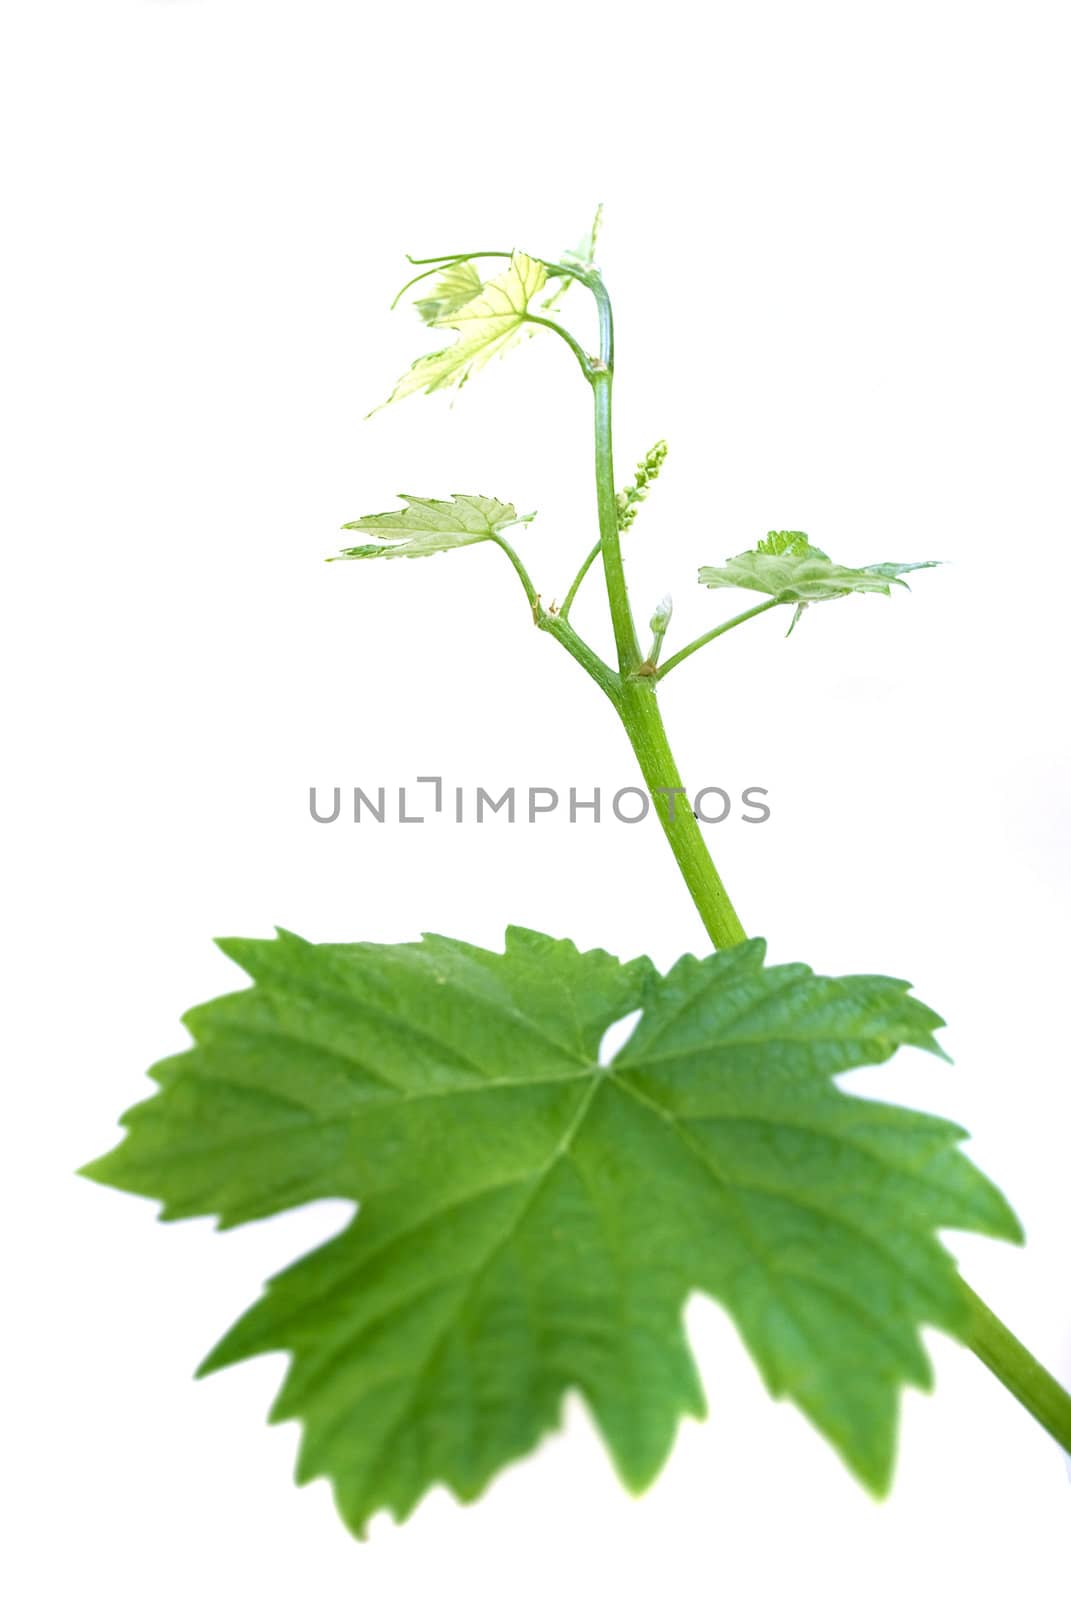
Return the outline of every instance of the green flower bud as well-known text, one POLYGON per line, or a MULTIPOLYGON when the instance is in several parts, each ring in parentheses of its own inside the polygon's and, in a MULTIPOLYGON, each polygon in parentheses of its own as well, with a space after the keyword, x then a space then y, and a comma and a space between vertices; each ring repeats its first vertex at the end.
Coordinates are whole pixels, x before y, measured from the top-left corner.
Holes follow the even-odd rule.
POLYGON ((652 632, 656 639, 661 639, 667 631, 673 610, 672 595, 666 594, 656 607, 650 622, 652 632))

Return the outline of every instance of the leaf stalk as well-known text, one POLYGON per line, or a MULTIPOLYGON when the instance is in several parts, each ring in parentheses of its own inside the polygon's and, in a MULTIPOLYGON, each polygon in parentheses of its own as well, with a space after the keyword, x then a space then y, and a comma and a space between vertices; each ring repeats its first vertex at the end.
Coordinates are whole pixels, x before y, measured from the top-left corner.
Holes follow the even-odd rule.
POLYGON ((583 581, 594 562, 601 554, 602 547, 600 539, 590 550, 581 565, 568 591, 559 611, 560 616, 567 618, 570 610, 583 581))
POLYGON ((677 652, 666 661, 657 672, 658 680, 663 679, 670 671, 705 645, 741 624, 771 609, 782 602, 776 599, 771 599, 747 610, 726 622, 708 631, 677 652))
POLYGON ((968 1329, 963 1342, 1065 1451, 1071 1454, 1071 1394, 1053 1377, 970 1287, 963 1281, 970 1314, 968 1329))

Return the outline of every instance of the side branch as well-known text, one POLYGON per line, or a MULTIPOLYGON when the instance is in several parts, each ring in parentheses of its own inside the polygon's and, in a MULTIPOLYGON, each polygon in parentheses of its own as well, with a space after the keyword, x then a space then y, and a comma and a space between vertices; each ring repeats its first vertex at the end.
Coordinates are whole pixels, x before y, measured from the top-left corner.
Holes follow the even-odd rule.
POLYGON ((555 320, 527 312, 523 319, 526 324, 545 328, 557 334, 568 346, 576 357, 583 373, 588 382, 592 381, 594 369, 591 359, 571 333, 555 320))
POLYGON ((589 570, 601 553, 602 546, 601 538, 587 554, 571 585, 559 610, 559 614, 563 619, 567 618, 571 607, 582 583, 589 570))
POLYGON ((535 625, 542 631, 550 634, 584 669, 616 706, 618 702, 619 676, 575 631, 561 612, 554 613, 545 609, 523 562, 511 544, 501 534, 492 534, 488 538, 504 552, 517 574, 525 594, 535 625))

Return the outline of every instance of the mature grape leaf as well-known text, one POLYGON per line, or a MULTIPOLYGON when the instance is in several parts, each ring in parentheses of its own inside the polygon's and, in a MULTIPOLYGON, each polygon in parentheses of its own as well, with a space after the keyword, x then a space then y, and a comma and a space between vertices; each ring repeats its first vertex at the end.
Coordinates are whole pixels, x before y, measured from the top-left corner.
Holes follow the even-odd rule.
POLYGON ((935 1230, 954 1227, 1015 1239, 1018 1227, 1003 1198, 956 1148, 963 1131, 943 1120, 844 1094, 832 1080, 845 1069, 886 1060, 903 1043, 941 1055, 932 1035, 941 1020, 889 977, 821 978, 802 965, 766 967, 759 939, 704 960, 686 956, 663 978, 645 958, 629 963, 515 928, 502 955, 436 936, 411 945, 311 945, 292 935, 222 944, 254 984, 187 1015, 194 1048, 152 1069, 161 1091, 126 1114, 126 1141, 86 1170, 94 1179, 163 1201, 166 1220, 214 1213, 227 1228, 326 1196, 359 1201, 357 1218, 335 1238, 281 1273, 204 1362, 205 1373, 270 1350, 293 1355, 272 1419, 303 1422, 298 1481, 330 1477, 343 1519, 358 1534, 380 1507, 403 1518, 437 1481, 467 1501, 558 1422, 566 1390, 582 1394, 627 1485, 638 1491, 660 1470, 682 1415, 703 1416, 706 1404, 681 1323, 690 1293, 707 1293, 729 1311, 772 1393, 791 1397, 875 1492, 890 1482, 900 1387, 932 1382, 919 1327, 963 1330, 967 1313, 958 1276, 935 1230), (599 1042, 610 1023, 642 1008, 633 1036, 607 1067, 598 1066, 599 1042))
POLYGON ((514 252, 507 270, 482 285, 480 294, 459 300, 460 284, 452 299, 434 319, 434 326, 456 328, 459 336, 453 345, 419 358, 395 386, 386 404, 419 392, 432 392, 441 388, 463 384, 474 371, 508 347, 523 328, 532 298, 540 292, 546 282, 546 267, 521 252, 514 252))
POLYGON ((780 603, 794 603, 797 607, 796 619, 808 604, 839 598, 849 594, 871 592, 889 595, 893 586, 907 588, 901 574, 939 565, 936 561, 905 563, 880 563, 854 569, 835 563, 800 531, 770 532, 754 549, 733 557, 722 567, 701 567, 698 582, 711 588, 742 588, 767 594, 780 603))
POLYGON ((330 560, 407 557, 421 557, 487 540, 509 527, 530 522, 536 514, 518 515, 513 505, 485 496, 455 494, 450 502, 406 495, 398 496, 407 503, 402 509, 366 516, 343 525, 344 529, 368 532, 384 543, 347 548, 330 560))

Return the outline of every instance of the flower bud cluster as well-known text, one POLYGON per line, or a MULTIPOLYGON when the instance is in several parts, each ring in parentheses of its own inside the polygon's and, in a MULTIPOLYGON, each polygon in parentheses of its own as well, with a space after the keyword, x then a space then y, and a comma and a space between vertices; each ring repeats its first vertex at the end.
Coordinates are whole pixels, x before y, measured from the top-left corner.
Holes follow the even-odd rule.
POLYGON ((658 476, 668 452, 667 441, 661 440, 652 447, 637 466, 633 484, 617 494, 617 501, 619 528, 623 532, 629 527, 636 517, 640 505, 647 495, 650 483, 658 476))

